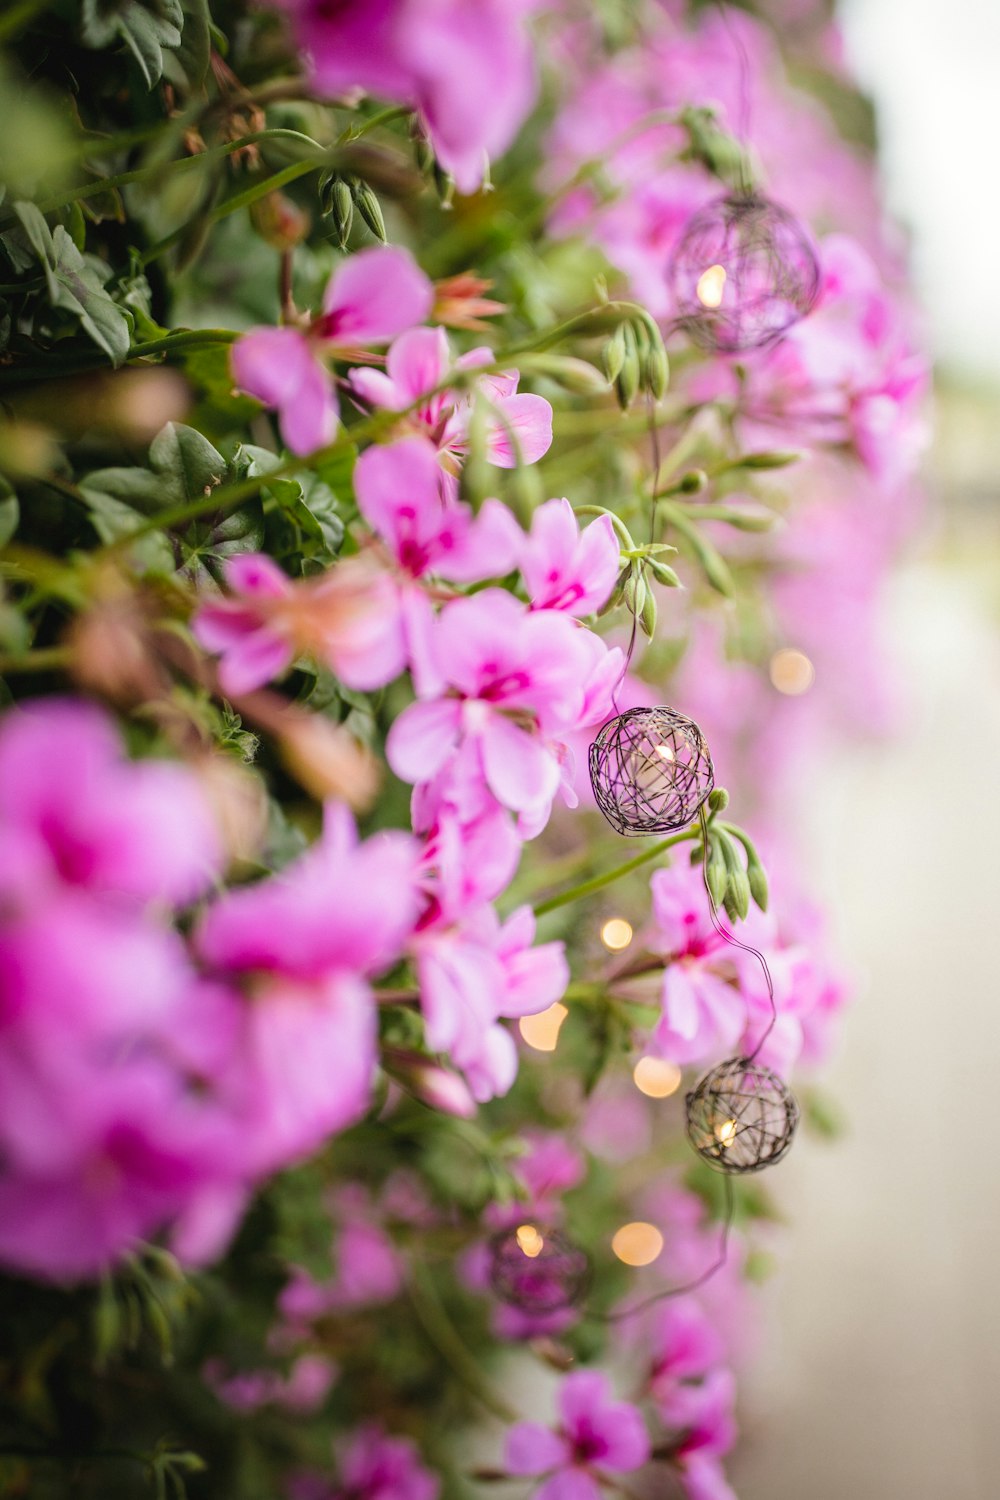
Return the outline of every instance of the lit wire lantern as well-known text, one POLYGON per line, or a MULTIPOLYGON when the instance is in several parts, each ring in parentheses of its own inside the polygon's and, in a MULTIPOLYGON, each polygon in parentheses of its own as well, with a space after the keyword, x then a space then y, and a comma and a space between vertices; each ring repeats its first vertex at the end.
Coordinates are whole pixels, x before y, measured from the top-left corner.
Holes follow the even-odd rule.
POLYGON ((791 1146, 799 1116, 798 1104, 780 1077, 770 1069, 748 1057, 729 1058, 707 1073, 686 1097, 687 1136, 697 1153, 716 1169, 733 1174, 751 1173, 778 1162, 791 1146))
POLYGON ((741 352, 764 347, 777 339, 810 312, 819 293, 820 273, 817 258, 806 231, 795 217, 763 196, 733 194, 714 199, 692 216, 670 260, 669 275, 680 323, 696 343, 707 349, 726 352, 741 352))
POLYGON ((490 1241, 490 1286, 500 1300, 527 1313, 549 1314, 574 1306, 583 1298, 590 1284, 591 1262, 586 1252, 560 1231, 527 1223, 495 1234, 490 1241))
POLYGON ((623 836, 637 836, 683 829, 691 824, 714 787, 714 772, 709 748, 696 723, 668 706, 631 708, 603 726, 589 750, 590 777, 597 805, 609 823, 623 836))

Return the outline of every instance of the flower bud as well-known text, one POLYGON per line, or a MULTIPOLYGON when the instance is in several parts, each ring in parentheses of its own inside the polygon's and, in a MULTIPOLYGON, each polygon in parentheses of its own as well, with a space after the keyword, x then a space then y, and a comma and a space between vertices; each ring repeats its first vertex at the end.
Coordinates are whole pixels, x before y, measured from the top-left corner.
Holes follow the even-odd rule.
POLYGON ((378 197, 367 183, 354 177, 349 185, 355 206, 374 237, 384 244, 387 238, 383 215, 378 197))
POLYGON ((609 384, 614 384, 623 366, 626 352, 624 325, 619 325, 605 344, 602 353, 602 361, 609 384))
POLYGON ((655 634, 657 619, 657 604, 655 596, 651 588, 647 585, 645 589, 645 596, 640 616, 640 626, 646 636, 651 639, 655 634))
POLYGON ((755 903, 762 912, 767 910, 769 892, 766 873, 761 863, 752 861, 748 863, 747 875, 751 894, 755 903))
POLYGON ((284 193, 273 191, 250 205, 250 217, 256 231, 265 242, 280 251, 290 250, 305 239, 311 228, 310 217, 284 193))
POLYGON ((350 187, 345 179, 338 174, 333 174, 320 184, 320 198, 324 213, 330 218, 341 249, 346 249, 353 224, 354 202, 350 187))
POLYGON ((703 469, 690 470, 683 475, 678 485, 679 491, 684 494, 695 494, 700 493, 707 487, 708 477, 703 469))
POLYGON ((730 800, 729 795, 725 788, 716 786, 709 795, 708 804, 708 810, 710 814, 716 814, 724 810, 728 805, 730 800))
POLYGON ((619 406, 626 411, 631 407, 639 391, 640 379, 640 363, 638 346, 634 329, 631 324, 623 324, 622 331, 624 346, 624 355, 621 368, 614 382, 619 406))
POLYGON ((383 1060, 387 1071, 409 1093, 432 1108, 460 1119, 471 1119, 477 1112, 477 1106, 463 1079, 457 1074, 446 1069, 420 1054, 393 1048, 385 1051, 383 1060))
POLYGON ((801 461, 802 453, 792 450, 774 450, 743 455, 738 463, 739 467, 755 470, 768 470, 779 469, 801 461))

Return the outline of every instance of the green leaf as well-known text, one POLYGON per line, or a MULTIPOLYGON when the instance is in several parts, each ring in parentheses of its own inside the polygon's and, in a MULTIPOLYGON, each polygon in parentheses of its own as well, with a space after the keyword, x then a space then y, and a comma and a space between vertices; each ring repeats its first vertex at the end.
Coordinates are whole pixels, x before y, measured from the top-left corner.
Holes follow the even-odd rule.
POLYGON ((182 0, 183 15, 183 33, 181 42, 177 48, 166 53, 163 59, 164 74, 173 83, 185 84, 193 91, 201 89, 208 71, 211 52, 211 19, 208 0, 182 0))
POLYGON ((19 502, 16 493, 4 478, 0 476, 0 548, 5 547, 15 534, 20 518, 19 502))
POLYGON ((81 39, 89 48, 101 48, 109 46, 119 39, 125 43, 135 58, 150 90, 158 82, 164 71, 164 49, 174 49, 180 46, 185 23, 184 11, 180 0, 82 0, 81 39))
POLYGON ((40 260, 45 277, 51 304, 77 318, 88 335, 104 350, 116 366, 126 358, 131 342, 131 319, 128 312, 116 304, 103 288, 110 273, 104 263, 92 257, 82 255, 62 224, 50 231, 44 216, 34 204, 18 201, 13 206, 29 242, 40 260))
POLYGON ((227 472, 226 461, 214 446, 195 429, 181 424, 168 423, 152 442, 148 455, 155 472, 162 476, 168 488, 171 501, 181 502, 208 493, 221 482, 227 472))
POLYGON ((202 586, 208 581, 223 582, 225 561, 236 555, 260 551, 264 541, 264 524, 262 504, 258 498, 214 523, 197 523, 188 529, 180 545, 182 560, 178 572, 196 586, 202 586))

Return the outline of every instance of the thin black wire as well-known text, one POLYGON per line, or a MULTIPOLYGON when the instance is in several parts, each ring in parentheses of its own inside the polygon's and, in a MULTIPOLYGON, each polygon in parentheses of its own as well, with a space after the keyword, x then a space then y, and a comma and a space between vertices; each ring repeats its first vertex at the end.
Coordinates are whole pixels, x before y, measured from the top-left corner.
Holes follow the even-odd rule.
POLYGON ((716 0, 724 28, 737 56, 739 81, 738 88, 738 103, 736 127, 736 135, 741 144, 745 145, 749 135, 751 108, 750 86, 751 74, 749 59, 742 39, 732 25, 729 6, 722 0, 716 0))
POLYGON ((725 1208, 718 1253, 714 1262, 694 1279, 680 1285, 662 1290, 629 1307, 613 1313, 601 1313, 585 1310, 584 1316, 593 1320, 609 1323, 620 1322, 643 1312, 660 1301, 695 1291, 712 1279, 727 1262, 730 1238, 735 1216, 735 1199, 731 1177, 723 1176, 725 1208))
POLYGON ((759 949, 736 938, 720 921, 716 904, 709 882, 708 874, 709 852, 709 829, 704 804, 699 810, 703 848, 702 873, 712 923, 718 934, 728 943, 754 956, 760 964, 765 978, 770 1008, 770 1019, 755 1048, 747 1057, 748 1062, 754 1062, 762 1050, 776 1024, 778 1017, 773 981, 765 956, 759 949))

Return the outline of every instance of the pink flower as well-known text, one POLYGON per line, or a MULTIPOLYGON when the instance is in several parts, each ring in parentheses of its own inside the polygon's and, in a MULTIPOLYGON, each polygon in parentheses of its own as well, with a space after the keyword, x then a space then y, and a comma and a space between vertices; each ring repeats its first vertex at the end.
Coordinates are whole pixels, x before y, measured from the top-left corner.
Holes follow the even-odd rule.
POLYGON ((409 1439, 389 1437, 372 1423, 358 1429, 343 1447, 339 1463, 340 1481, 332 1486, 316 1473, 307 1473, 296 1476, 289 1492, 291 1500, 350 1500, 436 1500, 440 1489, 440 1480, 423 1465, 418 1449, 409 1439))
POLYGON ((239 388, 277 411, 283 440, 293 453, 306 454, 332 441, 338 424, 339 410, 334 384, 323 358, 324 354, 349 354, 360 348, 385 343, 425 319, 433 304, 433 288, 407 251, 396 247, 379 247, 355 253, 341 264, 326 287, 321 315, 304 331, 293 327, 257 327, 236 340, 231 357, 234 378, 239 388))
POLYGON ((610 689, 609 675, 619 659, 599 639, 556 611, 530 612, 501 590, 489 590, 446 606, 438 620, 434 646, 440 676, 452 688, 452 695, 410 705, 397 719, 386 743, 389 763, 401 778, 415 784, 432 780, 454 754, 473 763, 470 774, 479 776, 499 803, 532 819, 538 828, 545 820, 562 775, 559 736, 587 719, 595 683, 600 682, 600 697, 610 689))
POLYGON ((581 1370, 565 1377, 559 1392, 560 1425, 555 1431, 535 1422, 520 1422, 508 1429, 504 1461, 508 1474, 519 1476, 549 1476, 535 1492, 534 1500, 600 1500, 602 1471, 617 1474, 633 1472, 649 1460, 650 1444, 641 1412, 630 1403, 612 1401, 607 1377, 599 1371, 581 1370))
POLYGON ((437 577, 458 582, 471 582, 502 576, 514 568, 522 534, 510 511, 500 501, 487 499, 477 514, 456 500, 438 462, 434 446, 424 438, 406 438, 384 447, 372 447, 360 456, 354 472, 354 486, 360 512, 385 543, 401 574, 396 583, 400 626, 417 690, 424 693, 440 687, 434 667, 430 642, 434 616, 429 596, 422 580, 437 577))
POLYGON ((619 545, 609 516, 601 516, 581 532, 571 504, 567 499, 552 499, 537 508, 532 518, 530 534, 521 551, 520 568, 534 609, 557 609, 580 617, 597 612, 613 591, 619 568, 619 545))
POLYGON ((680 1435, 675 1452, 690 1500, 727 1500, 729 1491, 718 1463, 719 1457, 731 1449, 736 1437, 733 1409, 735 1397, 735 1380, 730 1370, 716 1368, 698 1382, 678 1383, 671 1394, 659 1403, 661 1417, 667 1426, 677 1430, 680 1435))
POLYGON ((733 955, 740 951, 725 944, 712 925, 700 867, 677 865, 655 872, 651 880, 655 933, 650 944, 668 956, 662 984, 662 1018, 654 1031, 654 1048, 658 1054, 679 1063, 718 1059, 734 1049, 747 1021, 747 1004, 734 982, 733 955))
POLYGON ((472 192, 482 180, 487 157, 505 151, 531 107, 537 87, 533 51, 523 19, 537 0, 355 0, 332 7, 317 0, 278 0, 293 16, 299 43, 307 52, 315 88, 334 95, 358 87, 418 109, 440 163, 454 176, 461 192, 472 192))
MULTIPOLYGON (((355 369, 350 377, 353 390, 372 406, 408 413, 402 420, 410 430, 430 438, 452 469, 460 462, 468 447, 468 433, 473 414, 473 399, 446 388, 452 371, 469 371, 493 362, 492 350, 479 347, 452 361, 448 339, 442 328, 413 328, 395 341, 388 352, 386 371, 355 369)), ((508 468, 536 462, 549 449, 552 439, 552 408, 543 397, 517 393, 519 375, 514 371, 481 376, 475 386, 488 405, 485 414, 486 457, 495 465, 508 468)))
POLYGON ((261 884, 228 893, 207 913, 196 936, 197 950, 222 979, 243 985, 248 997, 232 1010, 231 1066, 220 1077, 219 1087, 244 1125, 244 1153, 248 1172, 270 1171, 315 1149, 326 1137, 354 1122, 367 1105, 376 1058, 375 1010, 367 979, 397 961, 416 916, 415 850, 408 836, 388 832, 359 845, 346 810, 330 806, 322 840, 288 869, 261 884))
POLYGON ((209 806, 195 777, 183 766, 161 761, 127 761, 113 721, 95 706, 70 699, 51 699, 5 715, 0 730, 0 847, 6 844, 10 858, 3 858, 0 886, 65 885, 135 901, 164 900, 182 905, 202 893, 222 864, 221 840, 209 806))
POLYGON ((520 907, 502 926, 493 907, 484 904, 451 923, 433 907, 413 937, 411 947, 416 960, 428 1046, 434 1051, 447 1052, 456 1066, 466 1072, 472 1094, 480 1102, 508 1090, 517 1071, 516 1049, 508 1033, 494 1023, 501 1017, 512 1018, 544 1010, 564 993, 570 977, 561 941, 532 947, 535 923, 530 907, 520 907))
POLYGON ((245 554, 228 560, 224 576, 234 596, 201 605, 191 624, 200 645, 222 656, 218 676, 224 693, 238 697, 280 676, 300 654, 309 653, 321 660, 349 687, 367 689, 383 685, 399 675, 406 661, 391 579, 365 558, 353 557, 338 562, 320 577, 291 581, 266 554, 245 554))

